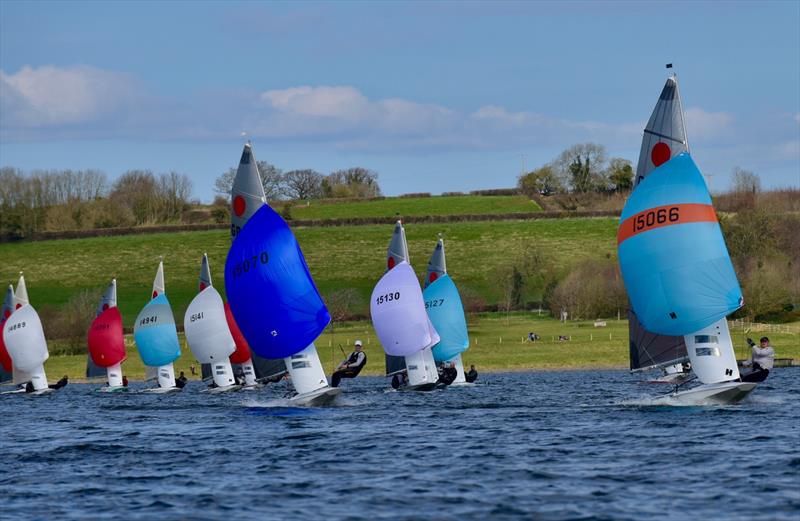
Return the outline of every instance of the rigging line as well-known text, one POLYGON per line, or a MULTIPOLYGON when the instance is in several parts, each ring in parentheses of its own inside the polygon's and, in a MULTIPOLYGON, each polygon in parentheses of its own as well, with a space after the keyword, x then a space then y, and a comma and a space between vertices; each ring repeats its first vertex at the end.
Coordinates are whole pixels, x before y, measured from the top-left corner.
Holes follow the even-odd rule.
POLYGON ((645 133, 653 135, 679 143, 688 146, 686 142, 675 138, 670 136, 659 133, 646 129, 645 128, 644 133, 645 133))

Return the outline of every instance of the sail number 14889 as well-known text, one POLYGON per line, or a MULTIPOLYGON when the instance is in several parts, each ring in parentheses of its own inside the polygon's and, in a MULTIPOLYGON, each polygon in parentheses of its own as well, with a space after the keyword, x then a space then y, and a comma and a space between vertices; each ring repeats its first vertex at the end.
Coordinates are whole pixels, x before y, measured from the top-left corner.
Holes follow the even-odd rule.
POLYGON ((667 222, 677 222, 680 218, 679 211, 679 207, 671 207, 669 208, 663 208, 646 212, 639 215, 633 220, 633 231, 636 232, 652 226, 656 224, 663 224, 667 222))
POLYGON ((381 295, 376 298, 376 306, 387 302, 395 301, 400 299, 400 291, 396 292, 381 295))

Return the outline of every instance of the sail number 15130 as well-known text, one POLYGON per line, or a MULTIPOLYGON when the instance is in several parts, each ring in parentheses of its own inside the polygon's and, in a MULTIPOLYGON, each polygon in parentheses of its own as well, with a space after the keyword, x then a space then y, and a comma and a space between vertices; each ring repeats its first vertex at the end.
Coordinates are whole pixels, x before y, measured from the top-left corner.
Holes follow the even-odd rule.
POLYGON ((659 224, 659 225, 668 222, 674 223, 680 220, 679 207, 672 207, 668 208, 662 208, 645 212, 637 216, 633 221, 633 231, 637 232, 646 228, 659 224))
POLYGON ((396 292, 392 292, 382 295, 378 296, 376 299, 376 305, 380 305, 387 302, 395 301, 400 299, 400 291, 396 292))

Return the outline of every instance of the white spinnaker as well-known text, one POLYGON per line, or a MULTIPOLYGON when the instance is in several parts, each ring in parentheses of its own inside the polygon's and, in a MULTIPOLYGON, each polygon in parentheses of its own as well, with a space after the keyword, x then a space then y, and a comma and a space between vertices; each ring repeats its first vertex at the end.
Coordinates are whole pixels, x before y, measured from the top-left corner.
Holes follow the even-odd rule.
POLYGON ((235 343, 227 324, 222 298, 213 286, 208 286, 197 295, 188 306, 184 318, 184 329, 187 343, 197 360, 201 363, 212 363, 225 360, 235 351, 235 343))
POLYGON ((684 336, 688 354, 692 365, 692 370, 697 376, 699 380, 705 384, 710 384, 735 380, 740 378, 738 367, 726 318, 722 318, 709 326, 692 334, 684 336))
POLYGON ((415 353, 432 344, 431 329, 418 280, 412 268, 407 262, 403 261, 383 275, 373 291, 370 306, 372 321, 378 337, 386 353, 395 356, 405 356, 415 353))
POLYGON ((653 170, 665 162, 683 152, 689 152, 688 140, 686 134, 683 110, 676 75, 668 78, 649 120, 645 128, 636 173, 635 186, 653 170))
POLYGON ((14 366, 23 372, 31 372, 41 367, 44 362, 48 359, 49 355, 44 334, 39 316, 32 306, 25 304, 14 312, 3 325, 3 339, 14 366))

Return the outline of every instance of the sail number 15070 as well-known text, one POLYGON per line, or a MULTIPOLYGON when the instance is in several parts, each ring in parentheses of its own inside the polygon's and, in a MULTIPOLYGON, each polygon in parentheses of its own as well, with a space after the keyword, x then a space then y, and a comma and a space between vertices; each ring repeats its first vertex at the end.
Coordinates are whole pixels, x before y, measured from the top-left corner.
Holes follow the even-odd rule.
POLYGON ((642 213, 633 220, 633 231, 637 232, 646 228, 659 224, 663 224, 667 222, 677 222, 680 218, 679 207, 671 207, 669 208, 663 208, 642 213))
POLYGON ((376 299, 376 305, 380 305, 387 302, 395 301, 400 299, 400 291, 396 292, 392 292, 382 295, 378 296, 376 299))

